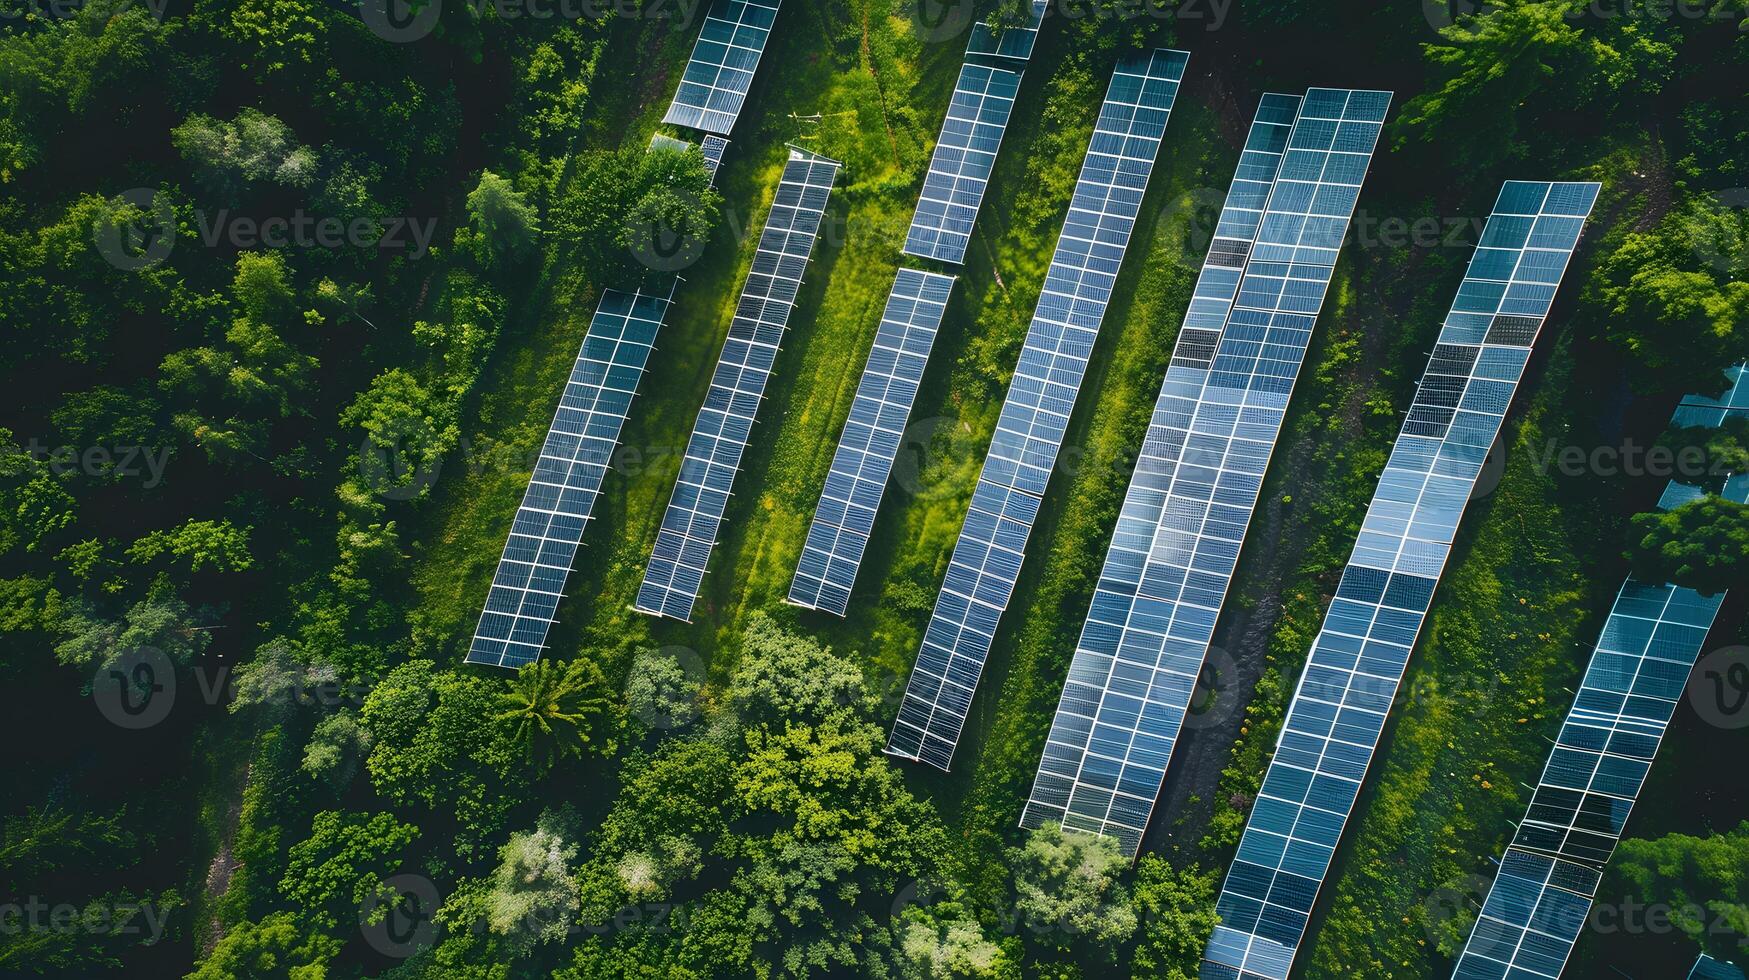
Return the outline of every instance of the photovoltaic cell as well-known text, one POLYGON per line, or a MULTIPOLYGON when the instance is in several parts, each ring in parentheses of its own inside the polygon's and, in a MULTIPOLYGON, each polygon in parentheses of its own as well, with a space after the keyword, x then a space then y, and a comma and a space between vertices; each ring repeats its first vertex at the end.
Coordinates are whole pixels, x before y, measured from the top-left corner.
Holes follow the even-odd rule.
MULTIPOLYGON (((707 170, 713 183, 724 151, 730 141, 714 135, 706 135, 699 144, 707 170)), ((693 147, 692 143, 661 133, 652 134, 650 149, 661 147, 685 152, 693 147)))
POLYGON ((1309 247, 1342 242, 1389 100, 1389 93, 1345 91, 1339 100, 1314 89, 1306 98, 1332 116, 1298 116, 1301 97, 1270 95, 1261 103, 1164 381, 1047 742, 1022 826, 1059 822, 1066 828, 1114 836, 1125 854, 1134 854, 1140 844, 1192 697, 1334 264, 1336 251, 1310 253, 1309 247), (1276 181, 1277 170, 1291 153, 1303 179, 1276 181), (1291 247, 1301 261, 1284 268, 1264 257, 1291 247), (1347 129, 1342 150, 1331 145, 1335 129, 1347 129))
POLYGON ((918 387, 955 280, 950 276, 902 268, 898 272, 827 477, 788 597, 790 602, 844 616, 852 588, 918 387))
MULTIPOLYGON (((1533 860, 1580 868, 1599 877, 1618 842, 1725 594, 1707 596, 1670 584, 1652 585, 1629 578, 1621 587, 1572 706, 1565 719, 1528 808, 1506 852, 1506 858, 1454 972, 1454 980, 1559 975, 1579 932, 1544 934, 1528 922, 1523 902, 1496 898, 1497 893, 1524 889, 1505 869, 1533 860), (1509 941, 1528 934, 1536 936, 1537 943, 1509 941)), ((1674 426, 1719 427, 1728 416, 1749 417, 1749 366, 1739 365, 1731 369, 1732 386, 1721 399, 1692 394, 1683 400, 1671 421, 1674 426)), ((1671 508, 1701 495, 1701 490, 1672 480, 1658 506, 1671 508)), ((1724 496, 1739 502, 1749 500, 1749 482, 1736 476, 1725 484, 1724 496)), ((1591 893, 1587 892, 1577 913, 1581 923, 1590 908, 1591 893)))
POLYGON ((689 61, 664 121, 724 136, 731 131, 745 99, 777 13, 780 0, 713 0, 689 61))
POLYGON ((997 57, 1023 61, 1029 60, 1035 46, 1038 32, 1048 5, 1047 0, 1033 0, 1029 21, 1026 26, 1007 29, 998 35, 989 22, 979 22, 973 25, 966 53, 968 57, 976 56, 997 57))
POLYGON ((963 65, 903 248, 903 253, 958 264, 963 263, 970 236, 1022 78, 1019 72, 973 64, 963 65))
POLYGON ((990 448, 885 751, 947 770, 1000 616, 1010 598, 1029 536, 1127 246, 1187 59, 1185 52, 1160 49, 1127 56, 1119 63, 1103 103, 990 448))
MULTIPOLYGON (((1204 956, 1203 977, 1285 980, 1366 772, 1482 464, 1496 436, 1599 187, 1588 183, 1506 182, 1483 232, 1362 525, 1356 545, 1311 651, 1216 907, 1221 918, 1204 956)), ((1315 114, 1316 92, 1309 93, 1301 117, 1315 114)), ((1277 185, 1293 172, 1288 158, 1277 185)))
POLYGON ((673 284, 664 292, 603 290, 523 499, 517 512, 467 658, 468 662, 515 668, 537 659, 555 615, 556 607, 649 354, 672 298, 673 284))
POLYGON ((667 508, 634 607, 649 614, 689 620, 745 447, 813 246, 839 163, 792 147, 722 351, 683 458, 676 486, 667 508))

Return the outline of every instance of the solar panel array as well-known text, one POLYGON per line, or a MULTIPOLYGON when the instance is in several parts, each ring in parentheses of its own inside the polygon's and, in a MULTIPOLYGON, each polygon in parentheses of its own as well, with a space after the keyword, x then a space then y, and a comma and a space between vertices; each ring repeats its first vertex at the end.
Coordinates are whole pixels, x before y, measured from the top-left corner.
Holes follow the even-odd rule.
POLYGON ((1138 850, 1191 700, 1329 280, 1389 103, 1389 93, 1314 89, 1302 100, 1294 95, 1264 97, 1195 292, 1199 299, 1177 342, 1046 744, 1022 824, 1032 828, 1047 822, 1115 837, 1126 855, 1138 850))
MULTIPOLYGON (((1507 977, 1558 977, 1590 908, 1596 882, 1616 846, 1725 594, 1707 596, 1669 584, 1651 585, 1629 578, 1624 582, 1531 801, 1456 967, 1453 980, 1500 980, 1507 977), (1593 886, 1574 897, 1552 883, 1526 884, 1506 872, 1531 864, 1554 866, 1568 881, 1581 876, 1593 886), (1534 916, 1541 903, 1563 908, 1559 930, 1534 916)), ((1749 386, 1743 365, 1733 369, 1733 386, 1723 399, 1689 395, 1675 413, 1672 425, 1718 427, 1728 415, 1749 416, 1749 386)), ((1703 495, 1701 489, 1673 481, 1659 502, 1660 508, 1674 507, 1703 495)), ((1749 482, 1735 477, 1726 484, 1725 495, 1742 503, 1749 497, 1749 482)))
POLYGON ((947 769, 1000 616, 1012 594, 1026 543, 1057 454, 1132 231, 1188 57, 1184 52, 1160 49, 1129 55, 1119 62, 1100 112, 994 436, 885 751, 947 769))
MULTIPOLYGON (((1367 512, 1356 545, 1316 638, 1216 907, 1221 919, 1204 954, 1203 977, 1285 980, 1368 767, 1484 459, 1492 446, 1599 187, 1595 183, 1506 182, 1485 228, 1367 512)), ((1291 175, 1285 162, 1278 182, 1291 175)))
POLYGON ((539 658, 585 525, 588 521, 652 346, 672 299, 673 283, 666 292, 603 290, 524 496, 517 512, 466 659, 470 662, 516 668, 539 658))
POLYGON ((1745 975, 1742 969, 1730 963, 1715 959, 1702 953, 1693 966, 1687 980, 1745 980, 1745 975))
POLYGON ((713 0, 664 122, 681 125, 724 136, 730 132, 743 105, 782 0, 713 0))
POLYGON ((973 227, 1021 81, 1020 72, 968 63, 962 67, 903 250, 906 254, 958 264, 963 263, 973 227))
POLYGON ((955 277, 901 267, 889 295, 871 352, 864 368, 819 501, 788 596, 789 602, 843 616, 900 443, 955 277))
POLYGON ((989 22, 979 22, 973 25, 966 52, 966 56, 984 56, 1005 58, 1022 61, 1029 60, 1035 46, 1038 32, 1048 5, 1047 0, 1033 0, 1028 25, 1012 27, 998 34, 989 22))
POLYGON ((649 614, 689 620, 740 462, 820 225, 839 162, 792 147, 705 399, 688 442, 675 489, 665 513, 634 607, 649 614))

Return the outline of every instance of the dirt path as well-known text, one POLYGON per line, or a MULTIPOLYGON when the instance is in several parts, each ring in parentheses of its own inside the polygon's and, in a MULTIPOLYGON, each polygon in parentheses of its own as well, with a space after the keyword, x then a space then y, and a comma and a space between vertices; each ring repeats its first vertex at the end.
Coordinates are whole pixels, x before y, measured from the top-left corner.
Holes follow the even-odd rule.
POLYGON ((233 847, 240 820, 244 792, 252 775, 253 767, 252 763, 244 772, 235 793, 231 794, 219 846, 208 867, 205 882, 204 908, 206 921, 198 943, 198 957, 204 959, 224 936, 226 929, 216 910, 227 893, 235 873, 241 864, 235 856, 233 847))

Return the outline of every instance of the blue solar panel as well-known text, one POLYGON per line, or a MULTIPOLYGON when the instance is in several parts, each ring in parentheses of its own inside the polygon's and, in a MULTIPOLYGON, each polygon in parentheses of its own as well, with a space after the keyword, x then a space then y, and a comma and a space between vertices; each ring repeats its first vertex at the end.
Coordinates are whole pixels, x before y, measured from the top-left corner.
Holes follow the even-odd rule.
POLYGON ((780 0, 714 0, 664 121, 726 136, 732 129, 746 97, 779 8, 780 0))
MULTIPOLYGON (((1619 839, 1725 595, 1705 596, 1671 584, 1651 585, 1628 578, 1621 587, 1572 706, 1562 726, 1531 801, 1506 853, 1505 866, 1532 860, 1581 867, 1592 876, 1600 875, 1619 839)), ((1459 960, 1453 980, 1559 975, 1579 932, 1540 936, 1537 945, 1507 942, 1535 928, 1527 924, 1524 903, 1494 898, 1498 892, 1523 888, 1502 868, 1459 960)), ((1732 368, 1733 387, 1721 398, 1692 395, 1684 399, 1672 419, 1674 426, 1719 427, 1727 416, 1749 417, 1749 364, 1732 368)), ((1672 480, 1658 506, 1675 507, 1701 495, 1700 490, 1672 480)), ((1741 503, 1749 497, 1749 484, 1735 480, 1727 484, 1725 495, 1741 503)), ((1591 893, 1586 891, 1579 919, 1589 912, 1591 893)))
POLYGON ((962 69, 903 249, 906 254, 958 264, 963 263, 970 236, 1021 81, 1021 73, 967 63, 962 69))
POLYGON ((1531 980, 1558 977, 1572 947, 1583 928, 1601 875, 1595 869, 1544 855, 1509 848, 1474 928, 1467 953, 1452 980, 1531 980))
POLYGON ((830 468, 788 597, 788 602, 845 615, 852 588, 922 375, 956 278, 902 267, 898 272, 830 468))
POLYGON ((1330 148, 1331 120, 1311 117, 1296 124, 1300 96, 1266 95, 1254 123, 1167 373, 1047 741, 1022 826, 1059 822, 1066 828, 1114 836, 1128 855, 1140 845, 1190 702, 1334 264, 1335 252, 1293 266, 1284 281, 1275 263, 1245 263, 1253 250, 1305 245, 1304 224, 1329 220, 1318 232, 1326 241, 1341 243, 1389 100, 1385 93, 1353 93, 1340 104, 1339 126, 1368 125, 1365 134, 1351 130, 1343 151, 1330 148), (1295 153, 1310 180, 1275 180, 1285 154, 1295 153))
POLYGON ((764 227, 728 335, 685 452, 675 490, 666 509, 652 555, 634 605, 641 612, 689 621, 746 444, 818 231, 839 163, 792 147, 764 227))
POLYGON ((1184 52, 1159 49, 1127 56, 1119 63, 1107 93, 990 448, 885 751, 947 769, 1001 614, 1012 594, 1027 539, 1055 459, 1132 230, 1188 57, 1184 52))
POLYGON ((1703 953, 1697 960, 1686 980, 1745 980, 1745 975, 1742 969, 1730 963, 1715 959, 1703 953))
POLYGON ((701 142, 701 147, 707 169, 713 184, 729 141, 721 136, 713 135, 706 135, 701 142))
POLYGON ((966 52, 967 57, 979 56, 1003 58, 1024 61, 1029 59, 1036 44, 1037 35, 1048 5, 1047 0, 1033 0, 1027 25, 1009 28, 998 35, 989 22, 979 22, 973 25, 966 52))
POLYGON ((576 552, 653 343, 672 299, 672 283, 664 294, 604 290, 583 342, 523 500, 517 512, 467 658, 469 662, 516 668, 539 657, 576 552))
MULTIPOLYGON (((1597 184, 1508 182, 1494 207, 1369 507, 1354 549, 1314 644, 1216 907, 1222 919, 1205 953, 1205 976, 1249 976, 1285 980, 1366 772, 1482 464, 1497 434, 1598 189, 1597 184)), ((1316 89, 1307 98, 1300 117, 1319 118, 1329 111, 1316 89)), ((1278 248, 1260 244, 1250 262, 1273 261, 1278 248)), ((1277 185, 1294 170, 1294 153, 1290 150, 1277 185)), ((1336 142, 1344 140, 1340 125, 1330 128, 1336 142)))

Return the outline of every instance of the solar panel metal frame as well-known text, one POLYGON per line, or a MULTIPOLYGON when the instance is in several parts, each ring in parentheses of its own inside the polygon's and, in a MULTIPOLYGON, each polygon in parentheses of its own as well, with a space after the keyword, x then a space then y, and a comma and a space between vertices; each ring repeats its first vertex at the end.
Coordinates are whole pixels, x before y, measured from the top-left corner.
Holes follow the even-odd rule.
POLYGON ((1598 191, 1596 183, 1507 181, 1499 195, 1370 504, 1356 544, 1296 688, 1281 733, 1216 904, 1221 919, 1204 954, 1204 976, 1286 979, 1353 807, 1483 462, 1495 439, 1598 191))
POLYGON ((731 131, 747 96, 782 0, 713 0, 687 65, 663 121, 726 137, 731 131))
POLYGON ((1188 58, 1186 52, 1158 49, 1124 57, 1113 73, 997 426, 885 751, 947 770, 1000 617, 1012 593, 1029 536, 1146 189, 1188 58))
POLYGON ((689 621, 746 445, 829 200, 832 184, 841 163, 792 146, 736 307, 736 311, 684 455, 675 487, 667 508, 633 608, 644 613, 689 621))
POLYGON ((467 657, 467 662, 514 668, 536 660, 544 644, 574 558, 659 329, 672 302, 676 279, 665 294, 603 290, 515 517, 467 657))
POLYGON ((845 616, 852 589, 933 343, 957 277, 901 267, 898 271, 806 537, 787 600, 792 604, 845 616))
POLYGON ((1013 27, 1006 30, 998 37, 990 21, 981 21, 973 24, 965 53, 967 57, 999 58, 1017 61, 1028 61, 1036 45, 1037 36, 1048 6, 1048 0, 1033 0, 1028 24, 1024 27, 1013 27))
MULTIPOLYGON (((1246 259, 1253 251, 1302 244, 1303 231, 1282 220, 1291 214, 1309 223, 1308 207, 1340 220, 1319 231, 1325 242, 1342 242, 1374 145, 1356 153, 1332 148, 1329 120, 1309 118, 1307 135, 1295 139, 1301 96, 1267 95, 1260 104, 1175 349, 1064 688, 1021 824, 1028 828, 1055 821, 1070 829, 1113 836, 1127 856, 1138 850, 1188 709, 1330 277, 1336 255, 1293 267, 1293 282, 1315 284, 1289 296, 1283 288, 1257 290, 1247 281, 1246 259), (1313 182, 1289 181, 1275 194, 1276 173, 1291 150, 1309 174, 1313 152, 1326 157, 1313 182), (1334 154, 1365 156, 1358 166, 1329 162, 1334 154), (1243 322, 1228 337, 1229 314, 1243 322), (1341 181, 1324 181, 1325 171, 1340 171, 1341 181)), ((1345 96, 1341 120, 1371 123, 1374 143, 1388 107, 1388 92, 1345 96)))
POLYGON ((1021 84, 1022 72, 968 62, 962 67, 902 250, 904 254, 962 265, 975 221, 1021 84))
MULTIPOLYGON (((1669 583, 1653 586, 1628 577, 1619 590, 1572 705, 1563 723, 1527 809, 1506 852, 1505 862, 1536 860, 1581 868, 1599 877, 1618 842, 1725 595, 1705 596, 1669 583)), ((1496 893, 1514 884, 1502 866, 1455 967, 1454 980, 1491 980, 1505 976, 1559 976, 1580 931, 1554 933, 1530 927, 1523 901, 1496 900, 1496 893), (1542 934, 1535 943, 1510 943, 1527 932, 1542 934)), ((1720 427, 1727 416, 1749 417, 1749 364, 1731 368, 1732 386, 1721 399, 1693 394, 1683 399, 1672 419, 1672 426, 1720 427)), ((1701 495, 1700 489, 1672 480, 1657 505, 1666 510, 1701 495)), ((1733 478, 1725 484, 1725 497, 1749 503, 1749 481, 1733 478)), ((1582 924, 1593 896, 1587 893, 1578 917, 1582 924)))

